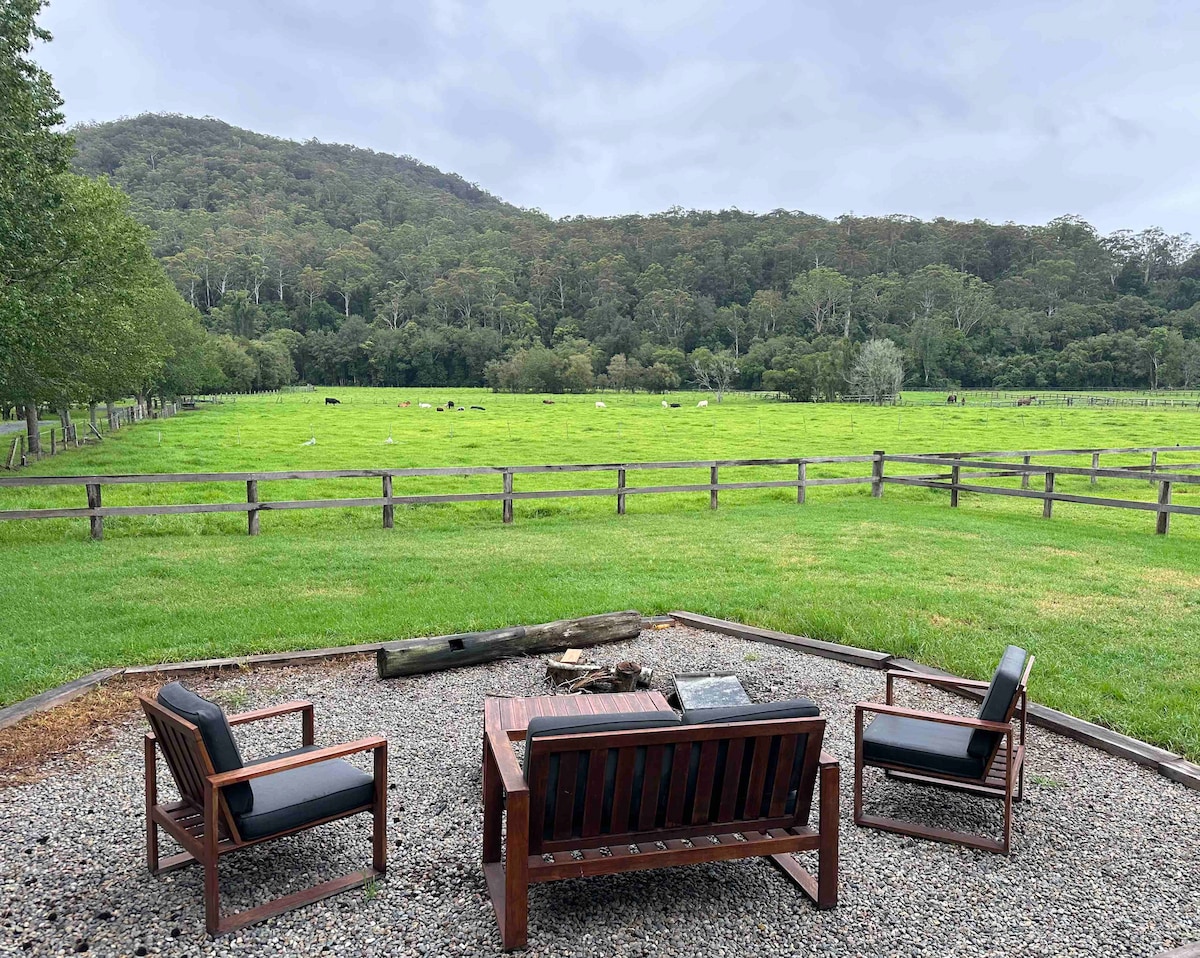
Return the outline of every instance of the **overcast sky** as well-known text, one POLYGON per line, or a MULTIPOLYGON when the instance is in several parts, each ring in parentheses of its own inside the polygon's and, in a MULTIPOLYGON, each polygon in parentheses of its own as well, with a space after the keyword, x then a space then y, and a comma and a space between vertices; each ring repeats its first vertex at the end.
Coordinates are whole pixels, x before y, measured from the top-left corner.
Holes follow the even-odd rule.
POLYGON ((1200 5, 1188 3, 1014 0, 1007 3, 751 0, 729 3, 664 0, 501 3, 417 0, 53 0, 41 18, 56 39, 38 54, 64 95, 69 121, 106 120, 153 110, 216 117, 252 130, 295 139, 317 138, 412 156, 476 182, 508 201, 556 215, 655 212, 667 208, 799 209, 830 216, 848 212, 1043 222, 1063 213, 1081 214, 1103 231, 1152 225, 1200 234, 1200 5))

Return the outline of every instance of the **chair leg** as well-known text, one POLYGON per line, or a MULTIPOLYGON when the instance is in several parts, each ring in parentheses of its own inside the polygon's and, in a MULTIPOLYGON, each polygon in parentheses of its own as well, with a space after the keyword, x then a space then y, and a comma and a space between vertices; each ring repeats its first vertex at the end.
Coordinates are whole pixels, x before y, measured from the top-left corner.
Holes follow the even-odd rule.
POLYGON ((209 786, 205 791, 204 814, 205 830, 203 842, 204 852, 203 866, 206 931, 211 936, 217 935, 221 930, 221 923, 218 876, 218 803, 216 790, 209 786))
POLYGON ((372 864, 373 868, 380 876, 386 872, 387 845, 387 749, 386 744, 374 750, 374 798, 372 810, 373 821, 372 864))
POLYGON ((862 809, 862 780, 864 768, 856 763, 855 804, 854 822, 857 826, 877 829, 907 836, 959 845, 983 851, 1008 855, 1010 848, 1012 810, 1012 796, 1011 781, 1004 797, 1004 837, 1001 842, 985 836, 939 828, 905 820, 864 813, 862 809))
POLYGON ((832 909, 837 905, 839 864, 840 774, 839 765, 823 765, 820 770, 820 842, 818 854, 818 892, 816 903, 819 909, 832 909))
POLYGON ((160 862, 158 839, 158 827, 153 818, 153 809, 157 803, 156 758, 156 743, 147 735, 144 742, 145 782, 146 847, 147 865, 151 874, 158 874, 160 862))
POLYGON ((505 925, 503 933, 505 951, 523 947, 527 944, 528 901, 529 793, 509 795, 507 820, 508 830, 506 845, 505 893, 505 925))

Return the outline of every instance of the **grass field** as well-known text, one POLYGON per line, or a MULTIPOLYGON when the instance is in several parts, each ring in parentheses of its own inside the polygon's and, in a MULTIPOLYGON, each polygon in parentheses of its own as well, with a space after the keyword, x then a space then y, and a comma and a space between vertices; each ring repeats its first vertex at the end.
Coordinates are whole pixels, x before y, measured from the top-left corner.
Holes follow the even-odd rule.
MULTIPOLYGON (((1198 757, 1200 745, 1200 520, 1176 516, 1169 537, 1154 537, 1152 514, 1062 505, 1046 523, 1036 502, 966 495, 953 511, 942 493, 888 487, 882 500, 871 500, 866 485, 812 490, 803 508, 789 489, 722 493, 721 510, 709 512, 705 495, 632 497, 622 519, 609 498, 517 502, 515 524, 501 526, 499 503, 397 508, 395 530, 381 530, 378 508, 262 514, 262 535, 250 539, 240 514, 107 520, 105 541, 89 542, 84 521, 0 523, 0 703, 102 666, 326 645, 482 628, 630 607, 650 613, 682 608, 902 654, 964 674, 985 677, 1006 641, 1025 645, 1038 656, 1032 689, 1035 699, 1198 757)), ((670 398, 682 408, 662 409, 659 397, 615 395, 573 397, 497 396, 484 391, 342 390, 248 398, 123 430, 103 443, 41 462, 29 474, 171 472, 666 460, 961 450, 1200 443, 1200 413, 1189 410, 889 408, 781 404, 741 395, 699 410, 694 393, 670 398), (450 400, 487 409, 453 414, 416 409, 416 402, 450 400)), ((236 499, 245 493, 236 483, 105 488, 105 504, 236 499)), ((379 495, 375 480, 263 483, 262 498, 379 495)), ((0 509, 83 504, 80 488, 0 489, 0 509)), ((397 492, 499 491, 496 477, 397 481, 397 492)), ((612 486, 612 474, 517 478, 517 489, 573 485, 612 486)), ((1100 480, 1098 494, 1150 499, 1151 484, 1100 480)), ((630 483, 706 481, 707 474, 651 474, 630 483)), ((723 478, 785 477, 787 470, 745 470, 723 478)), ((809 474, 866 474, 867 466, 847 465, 809 474)))

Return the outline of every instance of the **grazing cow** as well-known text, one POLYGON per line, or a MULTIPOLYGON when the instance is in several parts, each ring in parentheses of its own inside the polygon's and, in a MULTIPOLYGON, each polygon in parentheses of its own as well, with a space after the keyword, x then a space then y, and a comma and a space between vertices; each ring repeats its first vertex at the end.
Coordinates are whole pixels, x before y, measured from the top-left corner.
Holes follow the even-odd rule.
POLYGON ((708 408, 708 400, 702 400, 697 403, 697 408, 708 408))
POLYGON ((485 407, 474 405, 470 407, 473 410, 481 411, 485 411, 485 407))
POLYGON ((946 404, 956 404, 958 399, 957 394, 951 394, 947 397, 946 404))
POLYGON ((447 401, 444 405, 448 408, 454 408, 456 404, 452 401, 447 401))
POLYGON ((445 411, 444 407, 439 407, 441 406, 437 407, 436 411, 441 412, 445 411))
POLYGON ((598 401, 594 404, 597 409, 605 409, 606 405, 604 402, 598 401))
POLYGON ((419 409, 428 409, 432 408, 431 404, 427 403, 419 403, 419 409))
POLYGON ((340 400, 336 398, 326 397, 323 402, 327 405, 331 405, 340 404, 340 400))
POLYGON ((670 403, 668 408, 680 408, 682 404, 678 403, 670 403))
POLYGON ((398 408, 409 408, 411 405, 411 401, 404 401, 398 404, 398 408))
POLYGON ((542 404, 547 405, 551 405, 555 404, 554 401, 546 399, 542 399, 542 404))
POLYGON ((1031 406, 1034 397, 1022 397, 1017 400, 1016 405, 1020 407, 1027 406, 1031 406))

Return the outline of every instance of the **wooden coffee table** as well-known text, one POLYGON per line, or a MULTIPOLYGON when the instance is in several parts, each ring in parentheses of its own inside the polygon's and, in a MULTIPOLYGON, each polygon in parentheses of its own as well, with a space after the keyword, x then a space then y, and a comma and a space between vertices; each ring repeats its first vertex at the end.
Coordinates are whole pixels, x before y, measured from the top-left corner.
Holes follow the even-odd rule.
POLYGON ((485 698, 485 731, 497 730, 503 733, 511 740, 519 740, 525 736, 531 719, 540 716, 574 716, 578 715, 671 710, 667 701, 658 691, 637 691, 624 693, 607 693, 521 697, 489 696, 485 698))

